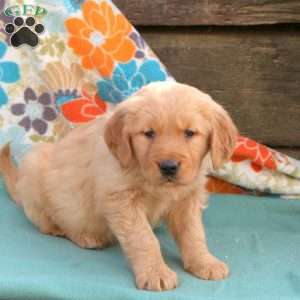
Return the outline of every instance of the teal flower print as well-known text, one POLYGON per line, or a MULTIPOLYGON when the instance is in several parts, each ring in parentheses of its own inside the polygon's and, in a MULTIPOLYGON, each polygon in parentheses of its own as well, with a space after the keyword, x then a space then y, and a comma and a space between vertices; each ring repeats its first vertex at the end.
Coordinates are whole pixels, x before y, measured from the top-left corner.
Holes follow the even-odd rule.
POLYGON ((108 102, 115 103, 121 102, 140 89, 140 88, 149 83, 157 81, 165 81, 167 77, 166 71, 162 69, 162 68, 158 61, 151 59, 138 66, 135 60, 132 61, 126 64, 118 64, 112 75, 112 79, 106 79, 100 80, 97 84, 98 92, 100 96, 103 100, 108 102))
MULTIPOLYGON (((9 83, 7 84, 13 83, 19 80, 20 78, 20 73, 18 65, 16 63, 9 61, 1 61, 0 64, 0 83, 9 83)), ((6 92, 2 86, 0 84, 0 107, 8 102, 8 97, 6 92)), ((0 59, 2 59, 6 53, 7 47, 5 43, 0 41, 0 59)))
POLYGON ((72 13, 75 12, 80 9, 81 4, 85 1, 83 0, 63 0, 64 2, 64 6, 66 7, 67 11, 72 13))

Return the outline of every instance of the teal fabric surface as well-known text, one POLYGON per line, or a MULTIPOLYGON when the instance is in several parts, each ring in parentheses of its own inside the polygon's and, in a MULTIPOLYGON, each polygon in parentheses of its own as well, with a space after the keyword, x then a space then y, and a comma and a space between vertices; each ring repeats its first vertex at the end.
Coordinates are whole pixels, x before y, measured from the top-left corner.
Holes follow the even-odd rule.
POLYGON ((67 240, 40 234, 24 216, 22 210, 9 200, 1 183, 0 190, 0 299, 42 300, 55 299, 62 299, 133 300, 171 299, 175 300, 248 299, 300 299, 300 201, 240 196, 212 196, 208 208, 205 213, 205 222, 209 245, 213 253, 227 262, 231 268, 231 278, 217 282, 211 282, 200 280, 186 273, 182 270, 177 249, 173 241, 163 228, 157 230, 163 253, 168 264, 178 273, 180 285, 176 290, 163 293, 140 291, 135 288, 133 276, 119 247, 115 246, 102 251, 96 250, 82 250, 67 240))

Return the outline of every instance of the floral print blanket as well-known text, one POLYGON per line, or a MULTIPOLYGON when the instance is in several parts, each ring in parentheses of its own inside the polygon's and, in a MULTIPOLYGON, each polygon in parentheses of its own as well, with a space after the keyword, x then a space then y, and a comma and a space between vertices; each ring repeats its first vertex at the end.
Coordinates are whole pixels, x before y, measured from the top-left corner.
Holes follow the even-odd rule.
MULTIPOLYGON (((14 158, 18 164, 34 143, 54 141, 61 135, 61 122, 56 121, 59 115, 71 125, 88 122, 104 114, 143 86, 154 81, 175 80, 169 73, 136 30, 110 0, 30 0, 26 1, 0 0, 0 145, 11 142, 14 158)), ((270 149, 250 139, 240 136, 233 156, 229 162, 212 174, 207 186, 208 190, 215 192, 244 193, 268 193, 281 195, 287 197, 300 197, 300 162, 270 149)))

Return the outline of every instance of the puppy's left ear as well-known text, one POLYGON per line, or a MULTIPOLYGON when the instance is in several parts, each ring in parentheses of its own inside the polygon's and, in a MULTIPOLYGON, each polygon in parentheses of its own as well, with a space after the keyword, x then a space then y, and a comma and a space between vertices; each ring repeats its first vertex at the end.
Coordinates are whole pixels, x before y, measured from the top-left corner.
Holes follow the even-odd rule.
POLYGON ((130 137, 129 133, 126 128, 127 110, 121 103, 120 107, 116 109, 116 110, 110 118, 107 123, 105 127, 104 134, 104 139, 108 147, 114 156, 119 160, 121 167, 128 168, 131 162, 133 154, 132 153, 132 149, 130 141, 130 137))
POLYGON ((227 112, 218 104, 217 107, 213 110, 212 117, 212 124, 211 147, 211 155, 213 167, 215 170, 219 168, 228 160, 229 160, 234 150, 237 138, 238 131, 231 118, 227 112))

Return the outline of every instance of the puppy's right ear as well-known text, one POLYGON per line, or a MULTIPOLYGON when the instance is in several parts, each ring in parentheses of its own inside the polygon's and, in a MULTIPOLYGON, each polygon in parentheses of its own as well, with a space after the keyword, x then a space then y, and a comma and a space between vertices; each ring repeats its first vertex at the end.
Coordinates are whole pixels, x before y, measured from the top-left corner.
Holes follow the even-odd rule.
POLYGON ((119 160, 121 167, 128 168, 131 162, 133 156, 130 138, 130 134, 126 128, 127 110, 125 107, 118 107, 106 124, 104 132, 104 139, 108 147, 114 156, 119 160))

